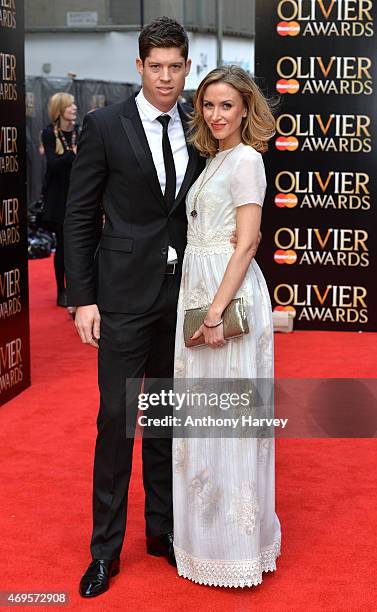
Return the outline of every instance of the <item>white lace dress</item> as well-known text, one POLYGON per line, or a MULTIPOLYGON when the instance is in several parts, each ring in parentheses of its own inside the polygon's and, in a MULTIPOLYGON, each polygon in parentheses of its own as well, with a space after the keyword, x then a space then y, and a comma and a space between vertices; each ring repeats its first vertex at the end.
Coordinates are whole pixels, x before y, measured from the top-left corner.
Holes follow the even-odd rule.
MULTIPOLYGON (((262 583, 262 573, 276 569, 276 559, 280 553, 281 534, 279 520, 275 512, 275 492, 274 439, 241 437, 237 438, 174 438, 173 446, 174 545, 179 575, 201 584, 232 587, 244 587, 262 583)), ((229 239, 236 224, 236 207, 248 203, 263 204, 266 182, 262 156, 252 148, 241 143, 231 151, 218 152, 206 176, 211 176, 217 165, 222 165, 200 192, 196 204, 197 215, 194 219, 190 214, 202 176, 193 185, 187 196, 188 241, 184 259, 178 311, 175 352, 175 378, 273 378, 273 335, 270 300, 265 280, 255 260, 251 264, 237 296, 242 296, 245 300, 250 331, 248 335, 227 342, 224 347, 216 349, 205 347, 185 348, 183 338, 184 310, 211 303, 223 277, 228 262, 233 252, 229 239)))

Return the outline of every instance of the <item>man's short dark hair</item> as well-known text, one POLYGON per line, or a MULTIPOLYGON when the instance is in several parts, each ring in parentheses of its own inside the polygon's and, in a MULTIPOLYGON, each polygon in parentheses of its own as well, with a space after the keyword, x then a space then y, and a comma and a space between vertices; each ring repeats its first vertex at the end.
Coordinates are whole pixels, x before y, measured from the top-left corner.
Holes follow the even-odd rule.
POLYGON ((143 28, 139 36, 139 56, 143 63, 150 52, 152 48, 179 48, 183 57, 187 62, 188 54, 188 49, 189 43, 187 34, 183 26, 173 19, 166 17, 162 17, 154 20, 143 28))

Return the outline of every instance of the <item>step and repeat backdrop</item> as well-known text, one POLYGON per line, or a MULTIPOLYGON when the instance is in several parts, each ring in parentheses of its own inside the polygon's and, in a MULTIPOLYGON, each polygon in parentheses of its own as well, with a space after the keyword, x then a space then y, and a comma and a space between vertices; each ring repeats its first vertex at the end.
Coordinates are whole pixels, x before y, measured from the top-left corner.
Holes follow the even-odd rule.
POLYGON ((370 0, 256 0, 256 78, 269 98, 278 98, 276 135, 265 158, 268 183, 263 225, 263 244, 258 257, 269 285, 274 310, 288 310, 295 318, 294 325, 296 329, 377 331, 376 249, 377 212, 376 207, 377 184, 376 133, 377 105, 377 42, 375 34, 377 3, 370 0))
POLYGON ((0 0, 0 406, 30 385, 29 342, 28 276, 27 247, 27 206, 26 202, 25 108, 24 67, 24 8, 22 0, 0 0))

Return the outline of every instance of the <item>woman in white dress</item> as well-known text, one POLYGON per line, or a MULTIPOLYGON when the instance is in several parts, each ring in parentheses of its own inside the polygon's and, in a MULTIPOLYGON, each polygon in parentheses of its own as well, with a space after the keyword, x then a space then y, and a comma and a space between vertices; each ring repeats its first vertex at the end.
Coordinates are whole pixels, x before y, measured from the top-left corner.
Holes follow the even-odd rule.
MULTIPOLYGON (((214 69, 200 84, 194 101, 195 113, 192 123, 192 142, 202 154, 208 157, 206 167, 187 195, 188 239, 184 260, 178 310, 175 355, 175 378, 245 379, 273 378, 273 333, 270 300, 265 280, 254 258, 258 244, 262 207, 266 186, 265 172, 261 153, 267 149, 267 142, 274 133, 274 120, 267 102, 249 75, 236 65, 214 69), (244 297, 250 333, 239 338, 225 341, 221 320, 223 311, 234 297, 244 297), (203 336, 206 347, 185 348, 183 333, 184 310, 210 305, 205 321, 192 338, 203 336), (229 240, 233 230, 237 231, 237 244, 235 250, 229 240)), ((281 534, 279 520, 275 512, 274 439, 242 436, 237 438, 177 438, 173 440, 174 547, 179 575, 201 584, 232 587, 252 586, 262 583, 262 573, 276 569, 276 559, 280 553, 281 534)))

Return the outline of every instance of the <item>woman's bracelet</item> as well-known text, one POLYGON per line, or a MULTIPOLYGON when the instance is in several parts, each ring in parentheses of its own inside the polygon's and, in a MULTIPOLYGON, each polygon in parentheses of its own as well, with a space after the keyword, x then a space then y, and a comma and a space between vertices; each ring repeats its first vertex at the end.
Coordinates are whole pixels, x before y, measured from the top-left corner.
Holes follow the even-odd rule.
POLYGON ((204 320, 203 322, 204 326, 209 329, 215 328, 219 326, 223 323, 223 319, 221 318, 219 322, 213 325, 208 325, 204 320))

